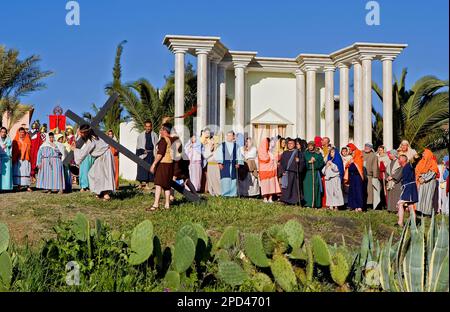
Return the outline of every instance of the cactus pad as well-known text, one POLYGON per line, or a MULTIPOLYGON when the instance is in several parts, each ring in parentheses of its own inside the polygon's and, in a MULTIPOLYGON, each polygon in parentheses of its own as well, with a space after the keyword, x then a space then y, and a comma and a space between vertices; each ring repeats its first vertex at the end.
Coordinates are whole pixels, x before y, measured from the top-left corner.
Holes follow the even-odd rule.
POLYGON ((275 289, 274 284, 268 275, 267 275, 263 273, 258 273, 252 278, 252 282, 256 291, 261 292, 273 292, 275 289))
POLYGON ((296 276, 293 270, 291 263, 283 256, 279 255, 275 255, 270 265, 272 273, 277 283, 283 290, 288 291, 292 291, 297 285, 296 276))
POLYGON ((9 287, 11 282, 12 276, 12 266, 11 259, 8 253, 8 252, 5 251, 0 254, 0 289, 6 288, 6 291, 9 287))
POLYGON ((340 286, 344 285, 350 272, 350 267, 345 257, 342 253, 338 252, 337 251, 333 257, 332 262, 330 265, 330 270, 331 276, 334 282, 340 286))
POLYGON ((183 238, 187 236, 191 238, 194 243, 195 247, 197 244, 198 236, 197 231, 194 225, 190 222, 186 222, 177 232, 175 241, 178 241, 183 238))
POLYGON ((269 265, 269 260, 266 256, 263 246, 262 242, 259 236, 255 234, 248 234, 245 238, 244 245, 245 253, 256 266, 261 267, 268 267, 269 265))
POLYGON ((219 263, 218 268, 218 272, 220 279, 221 279, 227 284, 233 287, 236 286, 243 284, 246 279, 248 278, 246 273, 245 272, 237 263, 230 261, 224 261, 219 263))
POLYGON ((208 247, 208 236, 205 230, 201 224, 197 223, 192 225, 195 227, 193 228, 195 228, 198 239, 204 240, 203 241, 206 247, 207 245, 208 247))
POLYGON ((174 250, 173 255, 173 262, 175 270, 179 273, 185 272, 192 264, 194 260, 195 256, 195 244, 189 236, 186 236, 176 241, 174 250))
POLYGON ((8 229, 7 225, 1 222, 0 223, 0 254, 8 249, 9 241, 10 238, 8 229))
POLYGON ((227 251, 223 249, 220 249, 216 251, 215 255, 215 259, 219 262, 230 261, 230 257, 227 251))
POLYGON ((316 235, 311 239, 313 253, 315 262, 323 266, 329 266, 331 263, 331 256, 330 252, 326 243, 320 236, 316 235))
POLYGON ((169 289, 170 290, 175 291, 179 289, 180 287, 180 275, 178 272, 174 271, 168 271, 165 276, 164 279, 164 287, 169 289))
POLYGON ((144 262, 149 258, 153 251, 153 227, 152 223, 148 220, 144 220, 134 228, 131 238, 131 253, 129 259, 129 263, 133 265, 138 265, 144 262))
POLYGON ((263 232, 262 237, 262 242, 264 250, 267 256, 268 255, 272 255, 274 251, 276 243, 276 241, 267 233, 269 232, 263 232))
POLYGON ((284 226, 284 231, 286 232, 289 245, 294 249, 299 249, 301 246, 303 242, 304 237, 304 233, 302 225, 297 221, 295 220, 289 220, 284 226))
POLYGON ((238 229, 234 226, 229 226, 227 227, 226 227, 222 236, 218 242, 217 246, 220 248, 229 248, 237 244, 238 238, 239 238, 239 234, 238 229))

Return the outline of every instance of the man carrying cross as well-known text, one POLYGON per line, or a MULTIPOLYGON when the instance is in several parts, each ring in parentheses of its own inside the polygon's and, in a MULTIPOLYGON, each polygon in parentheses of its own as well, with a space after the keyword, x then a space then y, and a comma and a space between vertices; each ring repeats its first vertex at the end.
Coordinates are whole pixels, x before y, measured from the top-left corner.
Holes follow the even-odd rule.
POLYGON ((81 124, 77 132, 79 137, 83 140, 85 144, 84 148, 77 148, 75 142, 72 142, 71 149, 74 153, 74 159, 76 164, 78 165, 89 155, 93 156, 94 162, 88 174, 90 190, 97 195, 97 198, 103 198, 103 200, 110 200, 110 193, 115 191, 115 174, 114 159, 108 144, 95 135, 91 127, 86 124, 81 124))

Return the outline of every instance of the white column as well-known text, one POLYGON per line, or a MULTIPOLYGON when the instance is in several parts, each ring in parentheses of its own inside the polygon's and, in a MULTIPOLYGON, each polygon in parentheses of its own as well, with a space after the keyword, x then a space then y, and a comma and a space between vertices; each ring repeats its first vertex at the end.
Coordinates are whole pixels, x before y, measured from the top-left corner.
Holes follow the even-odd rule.
MULTIPOLYGON (((175 106, 174 108, 175 112, 175 116, 182 116, 184 113, 184 107, 185 73, 185 57, 186 49, 174 49, 175 59, 175 106)), ((184 127, 184 118, 175 118, 175 123, 174 125, 175 129, 182 140, 183 143, 185 138, 184 127)))
POLYGON ((224 66, 219 66, 218 70, 219 88, 219 124, 220 132, 224 133, 225 135, 226 113, 226 70, 224 66))
POLYGON ((207 96, 208 92, 207 74, 208 70, 207 66, 208 62, 208 50, 196 50, 197 58, 197 112, 197 134, 200 135, 201 130, 203 130, 206 125, 207 113, 207 96))
POLYGON ((349 136, 349 65, 342 63, 339 65, 340 87, 340 93, 339 100, 340 104, 339 109, 339 144, 341 147, 348 144, 349 136))
POLYGON ((390 56, 382 57, 383 77, 383 143, 386 149, 389 150, 393 148, 393 102, 392 95, 393 97, 392 88, 392 64, 394 57, 390 56))
POLYGON ((327 66, 324 68, 325 76, 325 136, 329 138, 331 143, 335 145, 334 126, 334 73, 335 69, 334 66, 327 66))
POLYGON ((363 143, 372 142, 372 76, 372 62, 373 56, 365 55, 361 57, 362 65, 362 79, 363 101, 363 143))
POLYGON ((306 74, 306 131, 306 135, 307 141, 312 141, 316 134, 316 75, 316 71, 319 67, 309 66, 305 68, 306 74))
POLYGON ((300 69, 295 70, 296 80, 296 133, 299 138, 305 139, 306 135, 306 104, 305 99, 306 101, 305 94, 305 73, 300 69))
POLYGON ((361 64, 357 61, 352 62, 353 66, 354 74, 354 109, 353 113, 354 125, 354 143, 360 150, 363 146, 363 136, 362 113, 362 69, 361 64))
POLYGON ((210 117, 211 115, 211 120, 208 122, 216 126, 218 126, 217 113, 217 73, 218 64, 217 60, 212 60, 211 63, 211 72, 210 81, 211 85, 210 106, 211 112, 210 117))
POLYGON ((236 133, 244 133, 244 126, 245 118, 244 114, 245 106, 245 66, 236 63, 235 68, 235 122, 234 129, 236 133))

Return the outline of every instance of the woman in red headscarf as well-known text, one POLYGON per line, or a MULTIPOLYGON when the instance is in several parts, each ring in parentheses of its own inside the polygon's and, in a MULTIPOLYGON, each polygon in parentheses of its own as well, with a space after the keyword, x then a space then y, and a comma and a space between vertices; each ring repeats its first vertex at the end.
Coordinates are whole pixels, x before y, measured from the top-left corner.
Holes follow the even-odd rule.
POLYGON ((433 208, 439 206, 437 205, 436 194, 437 180, 439 177, 439 171, 437 161, 434 155, 431 150, 425 149, 422 154, 422 158, 418 163, 415 169, 416 181, 418 188, 419 200, 417 204, 417 211, 418 211, 425 215, 431 215, 433 211, 433 208))
POLYGON ((364 207, 364 178, 363 167, 364 161, 362 152, 352 143, 347 145, 353 158, 347 163, 346 168, 348 168, 349 183, 348 206, 349 208, 358 212, 362 211, 362 207, 364 207))
POLYGON ((31 140, 28 134, 23 127, 19 128, 13 141, 12 151, 13 173, 13 184, 18 186, 19 190, 23 187, 27 187, 27 191, 31 192, 30 183, 31 185, 31 160, 30 156, 31 148, 31 140))
POLYGON ((258 154, 258 159, 259 177, 261 190, 261 194, 264 198, 264 202, 272 202, 272 196, 281 192, 277 176, 277 157, 269 149, 269 145, 270 139, 265 137, 262 141, 259 147, 258 154))

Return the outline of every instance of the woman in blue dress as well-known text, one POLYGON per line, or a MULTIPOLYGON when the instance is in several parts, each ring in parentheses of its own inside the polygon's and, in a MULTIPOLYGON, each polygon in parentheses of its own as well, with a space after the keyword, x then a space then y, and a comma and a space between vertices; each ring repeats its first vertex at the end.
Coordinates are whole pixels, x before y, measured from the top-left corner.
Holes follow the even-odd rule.
POLYGON ((11 161, 12 153, 12 142, 7 133, 7 129, 5 127, 1 127, 0 130, 0 191, 9 191, 13 189, 12 168, 12 159, 11 161))

